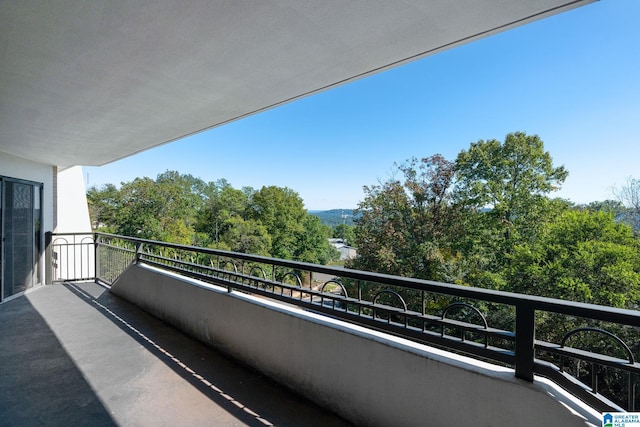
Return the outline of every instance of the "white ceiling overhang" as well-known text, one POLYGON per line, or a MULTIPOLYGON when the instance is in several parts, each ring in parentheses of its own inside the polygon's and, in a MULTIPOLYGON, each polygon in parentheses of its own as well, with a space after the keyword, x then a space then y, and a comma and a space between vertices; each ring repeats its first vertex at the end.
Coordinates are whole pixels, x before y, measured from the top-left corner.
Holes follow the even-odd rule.
POLYGON ((522 24, 593 1, 543 0, 230 0, 176 1, 164 0, 110 1, 58 0, 8 0, 0 4, 0 151, 38 162, 66 167, 73 165, 99 165, 253 114, 313 93, 522 24))

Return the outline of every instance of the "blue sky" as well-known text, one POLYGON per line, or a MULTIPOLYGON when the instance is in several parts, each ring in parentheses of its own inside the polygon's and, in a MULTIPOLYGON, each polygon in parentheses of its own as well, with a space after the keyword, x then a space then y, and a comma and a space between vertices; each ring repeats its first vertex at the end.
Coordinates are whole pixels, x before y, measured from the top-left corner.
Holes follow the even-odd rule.
POLYGON ((354 208, 364 197, 362 187, 390 178, 395 164, 414 156, 424 157, 439 153, 452 160, 473 141, 504 138, 507 133, 517 131, 540 135, 556 165, 564 165, 570 172, 562 190, 553 194, 580 203, 613 198, 611 188, 623 185, 628 177, 640 178, 640 24, 640 0, 603 0, 586 6, 453 49, 423 59, 154 149, 101 167, 84 167, 84 174, 89 186, 131 181, 139 176, 155 177, 168 169, 212 181, 225 177, 234 187, 271 185, 286 186, 298 192, 309 209, 354 208))

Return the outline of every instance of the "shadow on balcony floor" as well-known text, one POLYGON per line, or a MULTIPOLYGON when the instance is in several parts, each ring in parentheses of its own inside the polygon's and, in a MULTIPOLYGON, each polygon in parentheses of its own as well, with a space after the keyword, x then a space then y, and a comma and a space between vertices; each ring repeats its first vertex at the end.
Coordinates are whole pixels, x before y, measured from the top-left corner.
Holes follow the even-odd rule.
POLYGON ((109 293, 106 289, 93 283, 48 286, 0 305, 0 402, 1 424, 26 426, 41 425, 111 426, 115 425, 166 426, 186 425, 193 426, 349 426, 347 422, 281 387, 253 371, 180 333, 173 328, 109 293))

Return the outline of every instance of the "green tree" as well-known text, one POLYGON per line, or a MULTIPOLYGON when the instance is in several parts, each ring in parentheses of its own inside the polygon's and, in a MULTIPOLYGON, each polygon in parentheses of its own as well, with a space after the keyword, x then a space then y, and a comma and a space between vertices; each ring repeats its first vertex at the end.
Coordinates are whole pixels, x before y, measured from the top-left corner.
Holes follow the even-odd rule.
POLYGON ((450 255, 449 247, 451 234, 455 229, 456 213, 450 203, 450 190, 454 175, 454 164, 439 155, 421 159, 413 158, 396 168, 403 174, 404 180, 393 179, 380 185, 364 186, 365 198, 360 204, 357 212, 361 215, 356 221, 355 244, 358 248, 358 257, 350 262, 349 266, 361 269, 399 275, 439 280, 446 257, 450 255))
POLYGON ((272 186, 256 190, 250 187, 235 189, 224 179, 208 183, 189 175, 183 175, 172 170, 158 175, 156 181, 145 176, 123 184, 119 190, 113 185, 90 189, 87 195, 91 208, 92 222, 103 230, 129 236, 161 241, 210 247, 227 250, 324 264, 340 256, 328 242, 331 228, 322 224, 319 218, 308 214, 299 195, 291 189, 272 186))
POLYGON ((263 225, 252 219, 246 220, 238 216, 233 216, 224 221, 222 229, 224 230, 218 245, 218 248, 237 252, 268 256, 271 245, 271 238, 263 225))
MULTIPOLYGON (((244 220, 246 216, 249 205, 249 197, 247 192, 233 188, 226 180, 219 180, 214 183, 210 183, 206 190, 207 198, 205 205, 199 213, 195 227, 198 232, 206 233, 208 237, 206 245, 216 248, 227 249, 235 245, 228 240, 233 233, 229 233, 230 228, 237 224, 242 223, 238 220, 244 220)), ((258 234, 261 232, 253 230, 258 234)), ((244 223, 244 227, 249 226, 244 223)))
POLYGON ((470 149, 461 151, 456 160, 456 199, 465 207, 465 211, 469 214, 467 230, 481 230, 473 233, 479 241, 472 243, 492 248, 497 256, 496 261, 501 265, 514 245, 523 240, 534 238, 540 223, 546 220, 551 213, 557 212, 562 203, 558 202, 550 202, 547 196, 550 192, 557 190, 567 177, 568 173, 563 166, 555 167, 549 152, 545 151, 542 140, 536 135, 527 135, 521 132, 507 134, 504 143, 497 140, 479 141, 471 144, 470 149))
POLYGON ((339 259, 340 253, 329 243, 328 239, 331 229, 327 226, 322 225, 321 220, 316 216, 307 214, 303 221, 304 231, 298 235, 294 257, 295 260, 318 264, 326 264, 334 260, 339 259))
POLYGON ((162 231, 158 238, 160 240, 183 244, 194 244, 194 227, 199 211, 203 208, 205 183, 200 179, 187 174, 181 174, 175 171, 167 171, 157 176, 155 183, 159 195, 163 201, 159 214, 160 223, 162 231))
POLYGON ((624 308, 636 308, 640 297, 640 246, 628 225, 616 222, 610 213, 571 210, 565 212, 553 222, 544 225, 537 241, 521 243, 515 247, 508 273, 509 280, 515 292, 525 293, 624 308))
POLYGON ((271 237, 271 256, 286 259, 294 259, 296 252, 299 235, 304 232, 304 221, 307 214, 300 196, 294 191, 286 187, 264 186, 252 195, 247 212, 247 217, 261 223, 266 229, 271 237))
POLYGON ((333 229, 331 234, 333 238, 341 239, 347 244, 353 244, 355 237, 354 227, 343 223, 335 226, 333 229))
POLYGON ((110 232, 114 232, 116 229, 118 210, 121 204, 120 199, 120 192, 116 186, 112 184, 107 184, 99 188, 91 187, 87 192, 87 200, 89 212, 93 229, 99 231, 110 232))
POLYGON ((198 212, 202 206, 202 191, 205 186, 204 182, 189 175, 182 175, 172 170, 159 175, 156 180, 149 178, 138 178, 121 186, 120 190, 116 190, 114 186, 107 186, 103 192, 88 192, 95 206, 100 206, 101 210, 94 221, 106 225, 110 231, 124 235, 184 244, 193 244, 195 240, 194 224, 198 212), (103 201, 97 201, 101 196, 103 201))
POLYGON ((120 190, 120 205, 118 209, 117 227, 116 232, 121 235, 151 239, 159 239, 162 233, 162 229, 160 221, 160 215, 164 201, 152 179, 147 177, 143 178, 137 178, 131 182, 123 184, 120 190))
POLYGON ((575 209, 579 210, 600 211, 610 213, 615 217, 622 216, 627 214, 628 210, 620 201, 616 200, 606 200, 602 201, 594 201, 587 204, 576 205, 575 209))

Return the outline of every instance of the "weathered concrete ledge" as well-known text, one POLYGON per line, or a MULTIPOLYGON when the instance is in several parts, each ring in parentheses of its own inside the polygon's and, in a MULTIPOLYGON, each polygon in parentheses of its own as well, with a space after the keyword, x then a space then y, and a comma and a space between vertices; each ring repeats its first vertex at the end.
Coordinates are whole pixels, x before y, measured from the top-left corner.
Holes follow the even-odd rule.
POLYGON ((383 426, 393 425, 524 426, 561 425, 565 427, 599 425, 599 414, 543 378, 530 383, 515 378, 512 370, 485 363, 266 300, 221 288, 143 265, 132 265, 112 287, 111 291, 195 337, 236 358, 358 425, 383 426))

